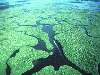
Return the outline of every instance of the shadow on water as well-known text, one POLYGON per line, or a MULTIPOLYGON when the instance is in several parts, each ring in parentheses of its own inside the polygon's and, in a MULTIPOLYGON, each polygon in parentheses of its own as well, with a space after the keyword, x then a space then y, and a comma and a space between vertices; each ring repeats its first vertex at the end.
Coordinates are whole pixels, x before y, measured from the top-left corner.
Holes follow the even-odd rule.
MULTIPOLYGON (((44 25, 43 30, 44 32, 48 33, 49 39, 51 43, 52 43, 54 47, 53 50, 53 54, 48 56, 47 58, 41 58, 36 61, 35 62, 35 66, 29 70, 22 74, 23 75, 32 75, 34 73, 39 71, 43 68, 47 66, 51 66, 49 65, 53 66, 55 71, 59 70, 60 66, 66 65, 70 66, 76 70, 77 70, 83 75, 93 75, 89 73, 88 73, 85 71, 81 69, 76 65, 70 61, 69 62, 68 58, 65 57, 63 51, 63 49, 59 41, 55 39, 54 38, 55 33, 54 33, 52 29, 53 29, 52 25, 44 25)), ((34 65, 34 60, 33 63, 34 65)))

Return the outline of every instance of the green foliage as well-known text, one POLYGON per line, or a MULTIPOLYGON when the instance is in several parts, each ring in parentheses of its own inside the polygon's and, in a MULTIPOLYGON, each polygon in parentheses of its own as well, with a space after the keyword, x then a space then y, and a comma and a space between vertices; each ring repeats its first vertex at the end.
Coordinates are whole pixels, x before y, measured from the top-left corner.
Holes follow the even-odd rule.
POLYGON ((48 66, 44 68, 38 72, 33 74, 34 75, 48 75, 46 74, 53 75, 81 75, 79 72, 71 67, 64 65, 65 66, 61 66, 59 70, 57 71, 56 72, 52 66, 48 66))
MULTIPOLYGON (((85 9, 77 9, 69 7, 69 8, 61 6, 61 8, 55 6, 51 8, 50 6, 38 8, 36 8, 30 4, 28 7, 27 5, 24 7, 13 7, 0 12, 0 75, 6 75, 5 72, 5 71, 7 67, 7 63, 11 68, 11 75, 20 75, 26 71, 32 68, 36 62, 35 61, 40 58, 45 58, 49 56, 52 52, 53 46, 49 40, 48 34, 42 30, 43 26, 48 24, 53 26, 53 30, 55 33, 55 39, 57 39, 61 44, 63 48, 64 54, 69 60, 78 66, 82 69, 86 71, 90 72, 94 75, 98 75, 97 68, 96 68, 99 62, 100 64, 100 25, 100 21, 99 16, 100 18, 100 13, 98 12, 91 13, 89 10, 85 9), (38 38, 44 41, 48 50, 51 53, 45 52, 47 51, 37 50, 32 47, 35 46, 38 44, 38 43, 38 38), (16 53, 15 57, 10 58, 10 57, 17 49, 20 52, 16 53)), ((52 66, 49 66, 44 68, 38 72, 33 74, 34 75, 49 75, 47 74, 54 75, 81 75, 80 73, 73 68, 66 65, 65 66, 61 66, 59 70, 57 71, 54 70, 52 66)))
MULTIPOLYGON (((98 27, 95 26, 97 25, 89 25, 94 21, 91 21, 91 22, 87 27, 86 29, 84 29, 85 25, 84 23, 83 26, 78 25, 74 25, 74 23, 76 21, 72 20, 71 22, 73 25, 71 25, 71 24, 67 22, 63 22, 63 24, 55 25, 54 28, 55 33, 57 33, 57 35, 55 37, 56 39, 60 41, 60 42, 63 47, 64 53, 66 57, 74 63, 78 65, 81 68, 89 72, 93 73, 93 75, 97 74, 98 75, 96 67, 98 66, 98 62, 100 62, 100 55, 99 57, 100 51, 99 53, 100 47, 99 48, 100 41, 98 40, 100 40, 98 32, 99 33, 100 31, 99 30, 100 28, 98 27), (89 27, 93 27, 93 30, 89 29, 88 28, 89 27), (94 31, 94 35, 91 35, 91 33, 93 33, 94 31), (89 31, 91 32, 88 32, 89 31)), ((98 26, 99 22, 99 20, 97 23, 98 26)), ((82 21, 85 21, 81 19, 79 19, 82 21)), ((99 16, 95 17, 97 16, 94 17, 96 18, 99 16)), ((97 22, 98 18, 97 20, 95 19, 93 19, 96 20, 97 22)), ((64 20, 67 21, 67 20, 68 19, 64 20)), ((90 22, 89 20, 88 22, 90 22)))
POLYGON ((33 65, 34 62, 33 61, 34 61, 40 58, 46 58, 49 54, 44 51, 42 51, 40 50, 40 51, 39 50, 36 50, 32 48, 31 47, 25 46, 25 47, 20 48, 20 52, 16 54, 16 57, 13 57, 13 58, 9 59, 8 63, 10 66, 12 68, 11 75, 20 75, 26 71, 32 68, 34 65, 33 65), (33 63, 32 62, 33 62, 33 63))

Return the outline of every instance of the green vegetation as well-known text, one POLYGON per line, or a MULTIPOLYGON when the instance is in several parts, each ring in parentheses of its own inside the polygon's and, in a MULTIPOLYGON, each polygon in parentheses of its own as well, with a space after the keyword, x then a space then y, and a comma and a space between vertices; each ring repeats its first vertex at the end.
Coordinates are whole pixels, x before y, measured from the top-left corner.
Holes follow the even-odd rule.
POLYGON ((43 51, 36 50, 30 47, 26 47, 28 46, 21 48, 20 47, 20 52, 15 56, 17 57, 11 58, 8 62, 8 64, 11 66, 12 70, 11 75, 20 75, 26 71, 30 69, 34 66, 33 63, 34 63, 35 64, 35 60, 39 59, 40 58, 46 58, 49 54, 43 51), (34 62, 32 63, 33 60, 34 62))
MULTIPOLYGON (((99 62, 100 62, 100 57, 99 53, 100 55, 99 49, 100 51, 99 43, 100 45, 100 34, 99 36, 100 30, 99 23, 100 21, 97 21, 100 19, 95 19, 100 16, 95 16, 94 19, 92 17, 90 17, 94 20, 96 21, 91 21, 91 23, 86 26, 85 25, 87 23, 83 22, 85 23, 81 25, 83 26, 77 25, 79 24, 74 24, 76 21, 73 21, 73 18, 71 21, 66 22, 67 20, 66 18, 65 21, 61 26, 61 24, 57 25, 54 26, 54 30, 56 34, 57 33, 58 34, 54 37, 58 40, 59 40, 63 47, 64 53, 67 58, 80 67, 80 68, 92 73, 93 75, 97 74, 95 75, 99 75, 98 74, 96 67, 97 67, 99 62), (96 23, 94 22, 97 22, 97 25, 95 25, 96 23), (72 24, 70 24, 71 22, 72 24), (86 30, 85 28, 86 27, 86 30), (92 29, 89 29, 90 28, 92 29)), ((75 18, 78 16, 80 18, 80 16, 77 15, 78 13, 79 15, 78 11, 77 13, 74 17, 74 14, 73 17, 74 18, 75 18)), ((88 17, 88 23, 90 22, 88 17)), ((81 19, 80 19, 81 21, 85 21, 81 19)), ((72 14, 74 13, 70 14, 72 15, 72 14)), ((85 13, 84 14, 85 16, 85 13)), ((82 18, 82 15, 81 16, 82 18)), ((76 20, 78 19, 75 19, 76 20)))
MULTIPOLYGON (((40 58, 45 58, 49 56, 52 52, 53 46, 49 40, 48 34, 42 30, 44 24, 45 25, 52 25, 53 27, 53 31, 54 31, 56 35, 53 37, 56 39, 60 42, 63 48, 64 54, 68 59, 82 69, 93 74, 94 75, 98 75, 97 68, 96 68, 100 62, 100 18, 100 12, 96 12, 92 13, 88 10, 85 9, 81 10, 74 9, 70 8, 70 9, 65 8, 61 9, 52 8, 48 6, 44 8, 37 8, 37 9, 31 6, 27 7, 13 7, 0 12, 0 75, 6 75, 5 72, 6 72, 7 64, 11 67, 11 75, 20 75, 33 67, 36 63, 35 61, 40 58), (34 48, 39 42, 38 38, 44 41, 48 50, 49 51, 38 50, 34 48), (11 57, 16 50, 18 50, 20 51, 14 55, 16 56, 11 57)), ((66 66, 61 66, 59 70, 57 71, 54 70, 52 66, 48 66, 39 71, 40 72, 33 73, 33 75, 76 75, 81 75, 78 70, 77 72, 73 67, 65 65, 66 66)))
POLYGON ((42 75, 40 74, 44 75, 48 75, 46 74, 53 75, 81 75, 79 72, 71 67, 65 65, 60 67, 59 71, 55 71, 53 67, 52 66, 48 66, 44 68, 40 71, 36 73, 32 74, 35 75, 42 75))
POLYGON ((1 28, 0 26, 0 75, 5 75, 6 66, 6 62, 10 66, 12 70, 11 71, 11 75, 20 75, 24 72, 33 67, 35 65, 32 65, 32 61, 35 60, 39 59, 40 58, 45 58, 50 54, 46 52, 41 50, 37 50, 33 48, 32 47, 38 44, 38 39, 36 38, 40 38, 46 42, 46 47, 47 45, 48 50, 51 50, 53 47, 51 43, 49 41, 48 35, 40 29, 42 28, 40 27, 33 27, 32 28, 32 24, 34 26, 34 25, 36 21, 34 17, 34 16, 29 15, 25 16, 24 12, 19 9, 16 8, 16 10, 11 8, 12 9, 10 9, 3 11, 1 15, 0 16, 1 17, 0 24, 1 28), (10 57, 16 50, 20 50, 18 51, 20 52, 16 53, 15 57, 10 58, 10 57))

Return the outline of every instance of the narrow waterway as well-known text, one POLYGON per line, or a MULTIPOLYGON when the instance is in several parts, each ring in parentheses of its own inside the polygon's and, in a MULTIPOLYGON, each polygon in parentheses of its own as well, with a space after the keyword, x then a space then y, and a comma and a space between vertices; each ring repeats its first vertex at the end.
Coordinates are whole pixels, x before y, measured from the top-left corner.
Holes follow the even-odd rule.
POLYGON ((41 50, 49 52, 47 48, 46 47, 46 43, 40 38, 35 37, 38 39, 38 44, 32 47, 37 50, 41 50))
MULTIPOLYGON (((59 70, 60 66, 67 65, 72 67, 76 70, 77 70, 83 75, 93 75, 91 73, 87 73, 87 72, 81 69, 76 65, 70 61, 69 62, 68 58, 65 57, 63 51, 63 49, 59 41, 54 38, 55 34, 53 30, 53 26, 51 25, 43 25, 43 31, 47 33, 48 33, 49 40, 53 45, 54 46, 53 50, 53 54, 48 56, 47 58, 41 58, 37 60, 35 66, 31 69, 22 74, 23 75, 32 75, 34 73, 39 71, 43 68, 47 66, 51 66, 49 65, 53 66, 55 71, 59 70)), ((34 60, 33 63, 34 65, 34 60)))
POLYGON ((10 75, 11 73, 11 68, 8 64, 7 62, 6 64, 7 66, 6 71, 6 75, 10 75))
MULTIPOLYGON (((55 71, 59 70, 60 66, 66 65, 70 66, 76 70, 77 70, 83 75, 93 75, 89 73, 88 73, 82 69, 78 68, 80 67, 78 66, 70 61, 71 60, 67 60, 69 59, 65 57, 63 52, 63 48, 60 42, 53 37, 56 35, 53 30, 53 25, 43 25, 43 31, 47 33, 49 38, 49 40, 54 47, 52 51, 53 51, 53 54, 47 57, 48 58, 43 58, 37 59, 39 60, 33 61, 33 66, 34 64, 34 62, 35 62, 35 66, 31 69, 22 74, 23 75, 32 75, 34 73, 39 71, 43 68, 47 66, 51 66, 49 65, 53 66, 55 71)), ((57 10, 57 11, 63 8, 76 8, 77 6, 77 9, 87 9, 91 10, 92 14, 94 11, 94 13, 98 11, 100 11, 100 2, 96 2, 99 0, 93 1, 95 2, 90 1, 76 2, 69 2, 71 3, 63 2, 66 0, 55 0, 54 4, 52 1, 51 3, 53 3, 52 6, 56 8, 54 9, 57 10)), ((34 9, 37 6, 39 8, 43 5, 45 7, 44 3, 45 4, 46 1, 42 1, 38 0, 37 1, 33 0, 34 1, 30 0, 26 1, 27 0, 13 0, 15 1, 8 0, 8 2, 5 1, 7 0, 1 0, 0 3, 0 11, 5 10, 13 6, 21 6, 26 8, 23 9, 27 8, 26 11, 28 8, 26 7, 30 6, 34 5, 34 9), (41 4, 38 3, 38 1, 40 2, 41 4), (40 6, 37 5, 42 5, 40 6), (4 1, 6 2, 3 2, 4 1), (35 4, 32 4, 33 3, 35 4)), ((48 51, 48 48, 47 50, 46 45, 44 41, 39 38, 36 39, 38 39, 38 43, 37 45, 32 48, 34 48, 38 50, 43 50, 48 51)), ((7 63, 9 59, 16 56, 16 53, 20 52, 18 51, 20 50, 15 50, 11 56, 9 58, 6 63, 7 67, 6 68, 6 75, 10 75, 11 73, 11 68, 9 64, 7 63)), ((100 75, 100 63, 98 66, 98 71, 100 75)), ((63 21, 64 20, 58 22, 60 25, 63 21)), ((38 19, 37 24, 38 25, 40 24, 38 19)), ((88 36, 92 37, 91 36, 87 34, 88 36)), ((87 33, 87 31, 85 32, 87 33)), ((49 1, 48 2, 49 4, 49 1)))
POLYGON ((19 51, 19 49, 18 49, 14 51, 11 55, 6 62, 6 71, 6 75, 10 75, 11 73, 11 68, 9 64, 7 62, 8 62, 10 58, 17 56, 16 55, 19 51))

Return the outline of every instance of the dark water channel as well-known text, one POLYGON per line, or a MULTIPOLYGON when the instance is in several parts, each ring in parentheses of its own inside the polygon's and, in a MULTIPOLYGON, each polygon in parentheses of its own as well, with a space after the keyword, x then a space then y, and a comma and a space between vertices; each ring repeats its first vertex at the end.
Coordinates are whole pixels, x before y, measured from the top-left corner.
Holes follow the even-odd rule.
POLYGON ((38 39, 38 44, 35 46, 32 47, 35 48, 37 50, 41 50, 49 52, 47 48, 46 47, 46 43, 40 38, 35 37, 38 39))
POLYGON ((10 75, 11 73, 11 68, 9 64, 7 62, 8 62, 10 58, 17 56, 16 55, 19 51, 19 49, 18 49, 14 51, 10 57, 9 57, 6 63, 6 67, 7 65, 6 70, 6 75, 10 75))
MULTIPOLYGON (((67 59, 69 58, 65 57, 63 50, 63 48, 59 41, 54 38, 55 34, 56 35, 53 30, 53 26, 51 25, 50 25, 46 24, 48 25, 43 25, 43 31, 47 33, 49 38, 49 40, 54 47, 52 50, 53 52, 53 54, 48 56, 47 58, 41 58, 35 61, 34 60, 33 63, 34 66, 34 62, 36 62, 34 67, 22 74, 23 75, 32 75, 32 74, 37 72, 41 70, 43 68, 47 66, 51 66, 49 65, 53 66, 55 71, 58 71, 60 67, 61 66, 66 65, 70 66, 76 70, 77 70, 83 75, 93 75, 91 73, 87 73, 87 72, 80 68, 75 64, 73 63, 69 60, 67 59)), ((47 50, 46 45, 44 41, 39 38, 37 38, 39 42, 36 46, 33 47, 38 50, 38 49, 41 50, 39 49, 43 50, 48 51, 48 48, 47 50)), ((0 10, 8 9, 11 5, 10 5, 7 3, 0 3, 0 10)), ((7 62, 8 62, 7 60, 6 64, 7 66, 6 71, 6 75, 10 75, 11 73, 11 68, 7 62)), ((18 51, 20 50, 16 50, 10 57, 8 60, 11 58, 16 56, 16 53, 20 52, 18 51)), ((98 70, 100 74, 100 70, 99 66, 100 68, 100 63, 98 66, 99 70, 98 68, 98 70)), ((25 1, 24 0, 22 1, 17 1, 23 3, 24 2, 25 4, 25 1)))
MULTIPOLYGON (((77 70, 81 73, 83 74, 81 75, 93 75, 89 73, 88 73, 85 71, 81 69, 76 65, 70 61, 69 62, 68 58, 65 57, 63 51, 63 49, 59 41, 54 38, 55 33, 54 33, 52 25, 44 25, 43 27, 43 31, 47 33, 48 33, 49 40, 53 45, 54 46, 53 50, 53 54, 48 56, 47 58, 42 58, 38 59, 34 67, 31 69, 22 74, 23 75, 32 75, 34 73, 39 71, 43 68, 47 66, 51 66, 49 65, 53 66, 55 71, 59 70, 60 66, 67 65, 72 67, 77 70)), ((33 63, 34 65, 34 60, 33 63)))

